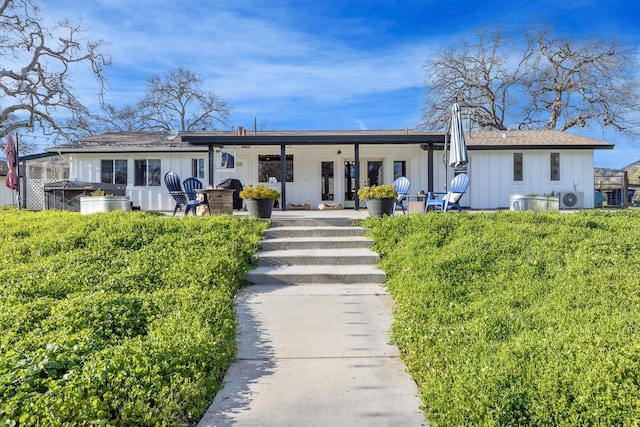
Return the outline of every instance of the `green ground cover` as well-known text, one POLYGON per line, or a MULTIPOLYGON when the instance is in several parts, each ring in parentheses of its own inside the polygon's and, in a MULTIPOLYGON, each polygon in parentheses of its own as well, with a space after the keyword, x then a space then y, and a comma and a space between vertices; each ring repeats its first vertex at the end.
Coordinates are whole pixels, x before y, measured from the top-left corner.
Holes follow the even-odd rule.
POLYGON ((0 421, 1 425, 127 425, 189 425, 197 422, 220 387, 222 378, 235 354, 235 321, 233 301, 250 265, 250 257, 256 250, 266 223, 229 216, 174 218, 150 214, 117 212, 84 216, 68 212, 35 212, 0 210, 0 421))
POLYGON ((517 212, 412 215, 366 221, 389 278, 387 286, 395 301, 393 338, 419 387, 430 425, 449 426, 473 425, 496 426, 611 426, 640 424, 640 214, 631 211, 613 212, 586 211, 574 214, 517 212))

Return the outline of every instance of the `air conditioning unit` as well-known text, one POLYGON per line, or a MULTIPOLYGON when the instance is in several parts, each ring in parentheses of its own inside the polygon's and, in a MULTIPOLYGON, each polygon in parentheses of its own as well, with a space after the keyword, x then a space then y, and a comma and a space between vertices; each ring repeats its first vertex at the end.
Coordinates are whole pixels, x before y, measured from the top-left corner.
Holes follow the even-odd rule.
POLYGON ((559 193, 559 201, 561 209, 575 209, 584 208, 584 192, 568 191, 559 193))

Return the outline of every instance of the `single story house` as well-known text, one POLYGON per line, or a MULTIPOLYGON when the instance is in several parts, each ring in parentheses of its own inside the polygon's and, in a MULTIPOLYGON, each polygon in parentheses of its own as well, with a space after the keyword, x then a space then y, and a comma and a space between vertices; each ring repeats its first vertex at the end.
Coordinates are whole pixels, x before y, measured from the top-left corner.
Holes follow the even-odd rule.
POLYGON ((613 144, 560 131, 475 131, 466 133, 469 163, 457 170, 445 166, 443 159, 446 136, 443 132, 420 132, 411 130, 341 131, 250 131, 240 128, 236 131, 195 131, 181 132, 173 139, 160 132, 137 132, 107 133, 71 143, 51 147, 46 150, 69 162, 69 180, 115 184, 125 184, 132 203, 144 210, 170 211, 175 205, 162 180, 167 171, 175 171, 181 178, 196 177, 206 185, 216 185, 230 178, 238 179, 243 185, 263 183, 282 192, 281 208, 309 203, 313 210, 321 204, 355 208, 362 207, 356 196, 358 188, 368 185, 388 184, 401 175, 411 179, 410 195, 422 191, 443 191, 445 183, 458 173, 468 173, 471 185, 461 201, 461 206, 473 209, 495 209, 508 208, 511 194, 537 194, 574 192, 578 197, 578 207, 592 208, 594 204, 593 154, 596 149, 613 149, 613 144))

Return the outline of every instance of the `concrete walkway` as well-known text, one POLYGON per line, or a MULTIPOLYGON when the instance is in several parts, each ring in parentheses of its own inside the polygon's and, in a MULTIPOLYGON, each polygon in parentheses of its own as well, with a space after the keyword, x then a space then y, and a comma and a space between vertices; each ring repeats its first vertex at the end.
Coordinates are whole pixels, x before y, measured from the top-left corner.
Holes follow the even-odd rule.
MULTIPOLYGON (((225 376, 223 388, 199 423, 198 427, 221 426, 426 426, 415 383, 410 378, 395 346, 389 345, 389 330, 392 319, 392 300, 380 283, 314 283, 312 279, 301 274, 299 283, 286 283, 285 279, 270 280, 258 275, 264 282, 244 288, 239 294, 236 308, 239 325, 237 359, 225 376)), ((328 269, 326 265, 316 266, 308 265, 289 266, 275 265, 274 271, 280 272, 285 268, 303 269, 314 268, 328 269)), ((301 213, 273 212, 276 218, 295 218, 301 213)), ((367 214, 360 211, 352 211, 350 219, 367 214)), ((340 265, 338 260, 334 270, 348 269, 349 265, 340 265)), ((323 215, 329 219, 337 215, 329 213, 323 215)), ((300 247, 287 252, 306 251, 300 247)), ((284 262, 280 255, 276 264, 284 262)), ((296 231, 287 226, 289 234, 296 231)))

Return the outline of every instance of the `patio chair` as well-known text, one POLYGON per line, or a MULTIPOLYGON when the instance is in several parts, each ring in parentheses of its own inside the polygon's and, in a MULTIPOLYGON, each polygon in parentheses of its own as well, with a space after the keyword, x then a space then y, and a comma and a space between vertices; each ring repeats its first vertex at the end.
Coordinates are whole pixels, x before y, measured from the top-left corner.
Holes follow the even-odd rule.
POLYGON ((392 184, 396 190, 398 194, 398 196, 393 209, 393 213, 395 214, 396 207, 400 206, 404 214, 406 214, 406 210, 404 205, 404 201, 406 200, 410 185, 410 180, 403 176, 396 179, 392 184))
POLYGON ((463 211, 459 204, 459 201, 466 191, 469 184, 469 177, 465 174, 458 174, 451 182, 449 191, 445 193, 429 192, 427 196, 427 200, 425 206, 425 211, 430 210, 439 210, 445 212, 452 208, 456 208, 459 212, 463 211))
POLYGON ((176 212, 181 208, 186 208, 188 204, 188 200, 186 194, 183 190, 181 185, 180 178, 175 172, 171 171, 165 174, 164 179, 165 184, 170 194, 173 198, 176 203, 174 208, 173 215, 175 216, 176 212))
POLYGON ((195 216, 196 212, 196 207, 204 205, 211 214, 210 209, 206 193, 204 193, 204 198, 198 201, 196 191, 198 189, 202 189, 203 185, 201 181, 196 178, 191 177, 184 180, 182 184, 187 198, 188 200, 185 213, 186 216, 191 210, 195 216))

